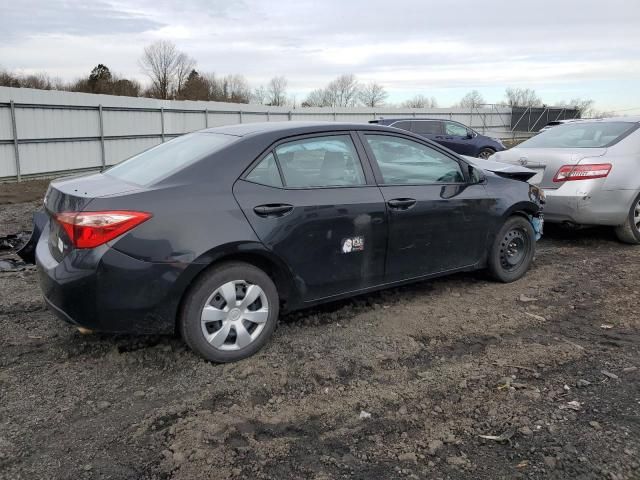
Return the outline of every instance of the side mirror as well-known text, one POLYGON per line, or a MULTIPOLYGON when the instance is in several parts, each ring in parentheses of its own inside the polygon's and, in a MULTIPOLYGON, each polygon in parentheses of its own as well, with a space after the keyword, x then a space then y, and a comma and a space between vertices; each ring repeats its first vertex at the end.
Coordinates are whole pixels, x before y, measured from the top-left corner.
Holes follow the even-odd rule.
POLYGON ((473 131, 469 130, 467 130, 467 134, 466 137, 467 139, 471 139, 475 136, 473 131))
POLYGON ((481 183, 485 181, 486 177, 483 171, 471 165, 468 166, 469 170, 469 175, 471 185, 472 184, 477 184, 481 183))

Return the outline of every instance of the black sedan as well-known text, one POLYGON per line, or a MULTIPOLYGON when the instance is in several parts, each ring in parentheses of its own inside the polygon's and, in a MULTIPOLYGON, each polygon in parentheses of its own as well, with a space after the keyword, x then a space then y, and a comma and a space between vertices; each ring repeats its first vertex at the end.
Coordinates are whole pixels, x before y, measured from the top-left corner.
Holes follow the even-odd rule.
POLYGON ((77 326, 107 332, 160 333, 179 332, 191 348, 211 361, 230 362, 252 355, 266 343, 275 328, 279 313, 383 288, 451 273, 486 268, 498 281, 509 282, 523 277, 533 259, 540 222, 540 190, 526 183, 527 172, 514 167, 485 169, 430 141, 407 132, 383 126, 354 124, 276 122, 212 128, 177 138, 135 156, 99 174, 53 181, 45 197, 45 215, 35 252, 41 286, 48 305, 59 317, 77 326))

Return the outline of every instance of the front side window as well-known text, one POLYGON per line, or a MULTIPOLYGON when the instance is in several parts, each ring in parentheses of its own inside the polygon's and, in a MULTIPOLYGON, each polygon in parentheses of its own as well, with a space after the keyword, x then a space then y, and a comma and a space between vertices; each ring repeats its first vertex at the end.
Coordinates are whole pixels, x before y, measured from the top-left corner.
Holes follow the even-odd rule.
POLYGON ((274 155, 270 152, 245 178, 251 182, 274 187, 282 187, 282 183, 274 155))
POLYGON ((408 139, 392 136, 367 134, 365 137, 373 153, 382 175, 384 184, 426 184, 449 183, 461 183, 465 180, 459 163, 442 153, 434 149, 417 142, 408 139))
POLYGON ((145 186, 153 184, 211 154, 236 141, 238 137, 223 134, 203 133, 194 133, 181 136, 140 153, 106 170, 105 174, 136 184, 145 186))
POLYGON ((627 134, 636 127, 635 123, 619 121, 620 122, 594 122, 570 123, 556 126, 537 135, 519 145, 518 148, 601 148, 613 145, 619 141, 627 134))
POLYGON ((452 122, 445 122, 445 131, 446 135, 457 136, 463 137, 467 136, 467 129, 465 126, 452 122))
POLYGON ((287 187, 294 188, 299 188, 364 185, 366 183, 363 171, 354 145, 349 135, 328 136, 308 138, 283 144, 275 148, 275 152, 287 187))

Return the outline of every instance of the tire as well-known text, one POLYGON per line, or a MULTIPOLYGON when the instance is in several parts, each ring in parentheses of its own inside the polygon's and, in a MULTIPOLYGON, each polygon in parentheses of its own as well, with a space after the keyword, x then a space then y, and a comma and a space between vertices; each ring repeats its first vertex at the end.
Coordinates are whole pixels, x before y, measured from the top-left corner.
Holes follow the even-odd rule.
POLYGON ((536 243, 534 230, 528 219, 520 216, 511 216, 505 223, 496 235, 488 257, 488 269, 491 275, 495 280, 506 283, 514 282, 524 276, 530 266, 535 254, 535 247, 536 243))
POLYGON ((275 284, 265 272, 250 264, 238 262, 230 262, 212 268, 196 281, 185 297, 180 317, 180 332, 187 345, 194 351, 206 359, 216 363, 234 362, 249 357, 261 349, 270 338, 276 326, 279 312, 279 297, 275 284), (235 302, 234 306, 230 309, 231 302, 235 302))
POLYGON ((496 152, 494 149, 488 147, 481 149, 476 158, 487 159, 496 152))
POLYGON ((629 210, 626 221, 623 225, 616 227, 615 232, 619 240, 622 242, 635 245, 640 244, 640 194, 634 200, 629 210))

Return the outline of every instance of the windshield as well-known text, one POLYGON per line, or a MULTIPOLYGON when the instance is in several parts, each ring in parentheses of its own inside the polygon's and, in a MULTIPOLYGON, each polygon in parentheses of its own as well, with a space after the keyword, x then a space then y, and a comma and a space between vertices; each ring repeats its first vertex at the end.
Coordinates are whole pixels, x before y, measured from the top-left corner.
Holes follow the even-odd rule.
POLYGON ((219 150, 237 139, 237 137, 228 135, 207 133, 193 133, 181 136, 140 153, 108 169, 105 173, 128 182, 146 186, 157 182, 175 172, 219 150))
POLYGON ((636 127, 637 123, 625 122, 581 122, 568 124, 560 125, 540 133, 532 138, 519 145, 519 148, 599 148, 611 146, 616 143, 632 130, 636 127))

